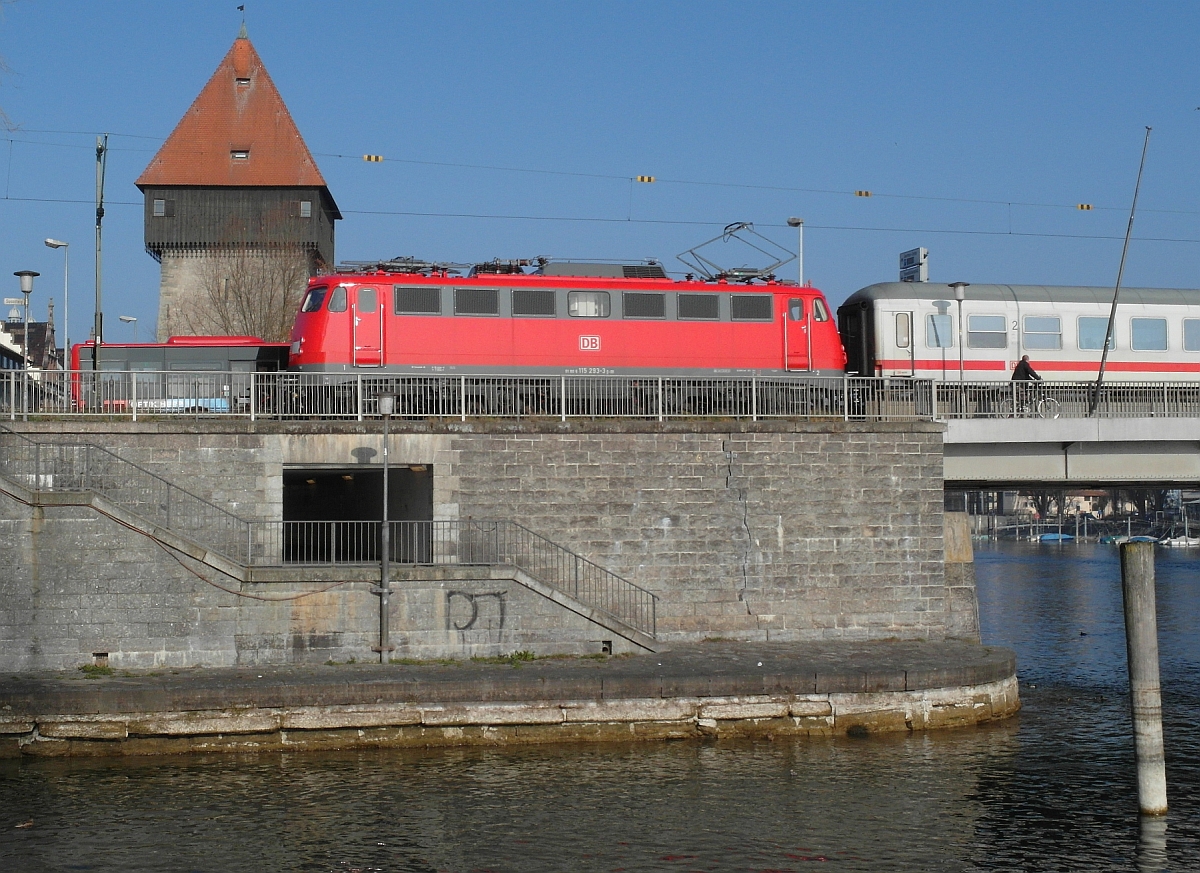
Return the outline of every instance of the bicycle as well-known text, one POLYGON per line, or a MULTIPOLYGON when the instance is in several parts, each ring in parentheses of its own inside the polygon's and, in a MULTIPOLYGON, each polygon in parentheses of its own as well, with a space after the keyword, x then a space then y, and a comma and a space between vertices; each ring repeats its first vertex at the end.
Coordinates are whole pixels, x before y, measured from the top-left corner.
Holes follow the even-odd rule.
POLYGON ((999 406, 999 416, 1004 418, 1025 417, 1039 417, 1049 419, 1057 419, 1061 414, 1061 405, 1056 398, 1045 396, 1043 387, 1016 383, 1013 392, 1001 399, 999 406))

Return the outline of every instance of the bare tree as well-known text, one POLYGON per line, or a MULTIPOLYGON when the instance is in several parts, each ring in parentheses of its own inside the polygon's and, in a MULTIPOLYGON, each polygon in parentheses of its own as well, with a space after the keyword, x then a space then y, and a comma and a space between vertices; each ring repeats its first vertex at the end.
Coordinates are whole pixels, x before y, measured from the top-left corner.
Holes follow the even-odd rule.
POLYGON ((209 253, 200 267, 200 286, 195 304, 180 313, 179 321, 188 334, 252 335, 271 341, 284 341, 288 338, 300 300, 311 272, 309 254, 297 247, 263 247, 244 245, 234 245, 209 253))

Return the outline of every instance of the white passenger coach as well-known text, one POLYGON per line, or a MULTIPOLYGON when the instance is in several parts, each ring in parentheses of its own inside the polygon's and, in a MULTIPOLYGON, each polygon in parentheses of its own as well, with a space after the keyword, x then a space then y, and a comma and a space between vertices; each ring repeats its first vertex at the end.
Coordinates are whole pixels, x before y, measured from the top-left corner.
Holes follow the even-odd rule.
MULTIPOLYGON (((848 374, 959 379, 960 361, 966 381, 1007 380, 1020 357, 1029 355, 1031 364, 1046 380, 1083 381, 1096 378, 1113 295, 1112 287, 1000 285, 966 285, 960 302, 952 285, 924 282, 874 284, 852 294, 838 310, 839 329, 848 358, 848 374)), ((1106 381, 1200 381, 1200 289, 1122 288, 1106 369, 1106 381)))

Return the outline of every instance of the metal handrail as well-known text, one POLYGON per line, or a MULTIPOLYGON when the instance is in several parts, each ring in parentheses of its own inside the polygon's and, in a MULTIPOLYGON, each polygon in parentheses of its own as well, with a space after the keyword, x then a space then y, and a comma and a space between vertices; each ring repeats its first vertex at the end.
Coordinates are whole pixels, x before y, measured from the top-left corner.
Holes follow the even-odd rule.
POLYGON ((1093 416, 1090 409, 1095 390, 1095 381, 995 381, 989 382, 936 382, 935 387, 938 419, 1019 418, 1054 418, 1079 419, 1091 417, 1116 418, 1200 417, 1200 382, 1106 382, 1100 390, 1098 403, 1093 416))
MULTIPOLYGON (((514 521, 469 519, 465 520, 389 521, 389 562, 393 565, 434 566, 474 566, 511 565, 547 585, 583 603, 614 616, 626 624, 651 635, 655 634, 657 595, 514 521)), ((327 566, 351 564, 377 565, 381 557, 380 521, 250 521, 251 565, 265 567, 305 565, 327 566)))

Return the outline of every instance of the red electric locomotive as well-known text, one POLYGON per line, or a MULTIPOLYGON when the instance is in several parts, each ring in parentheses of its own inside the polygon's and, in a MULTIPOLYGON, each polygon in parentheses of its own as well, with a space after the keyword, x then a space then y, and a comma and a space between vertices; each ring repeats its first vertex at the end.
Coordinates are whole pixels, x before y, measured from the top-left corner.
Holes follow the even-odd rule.
POLYGON ((405 375, 455 374, 712 376, 717 375, 841 375, 847 362, 827 300, 819 289, 769 279, 750 282, 670 279, 657 261, 634 264, 574 263, 544 261, 480 264, 461 276, 443 265, 398 261, 366 265, 311 279, 292 332, 289 370, 335 374, 377 372, 405 375))

